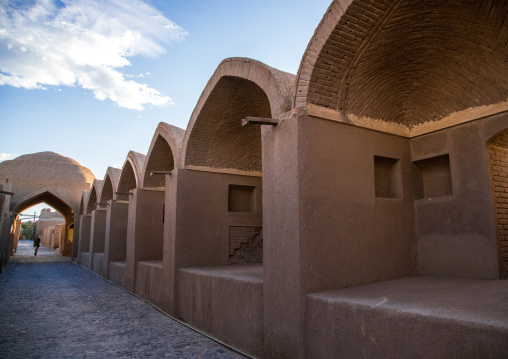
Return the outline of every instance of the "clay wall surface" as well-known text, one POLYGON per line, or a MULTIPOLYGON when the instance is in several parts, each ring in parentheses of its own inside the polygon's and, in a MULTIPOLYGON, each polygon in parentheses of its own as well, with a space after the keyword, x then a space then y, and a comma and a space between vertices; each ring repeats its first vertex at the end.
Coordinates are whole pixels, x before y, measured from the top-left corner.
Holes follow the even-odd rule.
MULTIPOLYGON (((415 169, 415 179, 421 179, 427 171, 427 185, 431 192, 430 196, 420 192, 415 194, 415 232, 417 239, 419 274, 424 275, 494 279, 499 277, 498 254, 491 188, 488 166, 487 143, 489 138, 508 127, 508 115, 500 114, 412 139, 411 143, 412 159, 417 165, 415 169), (424 159, 428 167, 418 168, 424 159)), ((421 187, 423 183, 417 183, 415 188, 421 187)))
POLYGON ((40 219, 34 223, 36 223, 36 234, 42 235, 43 229, 47 227, 50 227, 65 223, 65 219, 63 218, 53 218, 49 219, 40 219))
POLYGON ((108 278, 109 280, 123 288, 126 288, 125 277, 125 273, 126 263, 127 262, 124 261, 120 262, 111 262, 109 263, 108 274, 108 278))
MULTIPOLYGON (((90 246, 89 250, 92 262, 91 264, 91 268, 94 268, 93 259, 94 261, 94 254, 99 253, 104 253, 105 236, 106 222, 106 209, 100 208, 91 212, 91 221, 90 242, 90 246)), ((98 266, 102 269, 102 264, 98 266)))
POLYGON ((375 282, 416 274, 416 256, 413 233, 413 209, 409 139, 310 117, 301 113, 297 120, 291 119, 274 129, 264 129, 264 152, 268 158, 263 159, 266 192, 265 218, 271 225, 266 224, 265 243, 265 308, 270 308, 265 317, 269 340, 264 349, 272 353, 280 349, 278 345, 285 345, 282 350, 303 352, 300 346, 303 333, 304 301, 303 294, 375 282), (288 162, 298 173, 278 172, 288 162), (284 315, 273 313, 283 311, 286 304, 288 309, 284 315), (295 182, 288 181, 294 176, 295 182), (270 157, 276 152, 278 157, 270 157), (291 217, 291 208, 295 209, 291 217), (293 156, 298 152, 299 158, 293 156))
POLYGON ((192 325, 201 329, 220 339, 232 344, 237 348, 259 357, 263 357, 263 295, 262 264, 252 265, 234 265, 222 267, 188 268, 180 269, 178 274, 180 286, 179 295, 179 317, 192 325))
POLYGON ((55 227, 45 227, 43 231, 41 241, 41 245, 45 247, 50 248, 52 247, 52 243, 54 230, 55 227))
POLYGON ((264 346, 264 354, 266 358, 281 356, 283 352, 288 358, 297 358, 304 346, 303 339, 300 314, 304 308, 302 304, 300 271, 301 249, 299 244, 300 240, 300 233, 298 187, 299 180, 298 163, 298 130, 297 121, 286 121, 275 127, 262 126, 263 160, 263 228, 264 233, 263 256, 263 292, 264 314, 263 322, 264 346))
POLYGON ((106 217, 106 209, 102 208, 98 208, 92 212, 90 242, 90 251, 89 249, 91 263, 90 267, 92 271, 103 277, 105 273, 103 268, 104 266, 104 257, 106 217))
MULTIPOLYGON (((0 273, 2 267, 6 264, 10 256, 11 249, 10 232, 10 228, 14 219, 9 212, 11 196, 4 194, 0 194, 0 273)), ((8 183, 0 183, 0 190, 8 192, 11 192, 12 188, 12 184, 8 183)))
POLYGON ((128 202, 112 200, 108 204, 106 219, 105 241, 104 254, 104 267, 105 277, 108 278, 109 266, 109 262, 121 261, 125 261, 126 257, 127 226, 128 210, 128 202))
POLYGON ((163 231, 164 191, 152 190, 146 190, 137 188, 132 190, 132 196, 130 196, 128 212, 128 223, 126 253, 126 270, 125 275, 126 289, 134 292, 137 262, 144 261, 162 260, 163 252, 163 231))
POLYGON ((176 261, 178 267, 228 265, 230 260, 230 235, 232 227, 250 227, 258 229, 262 226, 262 181, 261 177, 237 175, 189 170, 180 170, 178 178, 177 229, 176 261), (246 207, 235 208, 233 203, 227 202, 233 190, 230 186, 242 186, 248 191, 244 195, 240 194, 238 201, 246 203, 246 207))
POLYGON ((489 168, 490 172, 491 186, 494 204, 494 208, 496 224, 496 228, 498 243, 500 277, 505 279, 508 278, 508 129, 504 131, 492 138, 488 143, 489 168))
POLYGON ((91 215, 81 215, 80 218, 80 227, 79 242, 79 246, 78 259, 80 264, 90 269, 90 265, 91 265, 89 253, 90 247, 91 218, 91 215))
POLYGON ((162 260, 153 260, 151 261, 138 261, 136 268, 136 273, 134 293, 138 295, 152 303, 156 304, 157 306, 161 307, 165 299, 163 296, 164 292, 162 288, 168 285, 164 280, 163 275, 163 265, 162 260))
POLYGON ((53 235, 52 241, 50 249, 57 251, 61 253, 64 246, 65 238, 65 224, 60 224, 62 225, 56 225, 54 230, 53 235))

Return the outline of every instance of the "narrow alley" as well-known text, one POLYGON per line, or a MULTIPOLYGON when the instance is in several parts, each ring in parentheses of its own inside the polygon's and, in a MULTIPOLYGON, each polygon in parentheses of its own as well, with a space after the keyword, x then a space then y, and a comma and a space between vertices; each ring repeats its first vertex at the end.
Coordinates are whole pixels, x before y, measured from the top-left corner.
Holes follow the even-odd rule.
POLYGON ((38 255, 34 257, 32 241, 20 240, 17 252, 0 276, 0 358, 191 358, 244 358, 237 354, 174 321, 145 302, 92 273, 44 247, 40 248, 38 255))

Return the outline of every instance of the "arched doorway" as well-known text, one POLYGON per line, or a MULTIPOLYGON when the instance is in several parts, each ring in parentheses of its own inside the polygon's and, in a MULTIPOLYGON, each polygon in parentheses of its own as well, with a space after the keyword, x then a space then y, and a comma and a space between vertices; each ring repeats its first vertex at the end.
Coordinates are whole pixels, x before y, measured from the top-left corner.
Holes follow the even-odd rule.
POLYGON ((508 191, 508 128, 491 137, 487 142, 487 146, 489 165, 489 169, 494 210, 499 259, 499 277, 504 279, 508 278, 508 191))
POLYGON ((41 203, 45 203, 52 207, 63 216, 65 220, 65 225, 58 229, 57 234, 51 241, 48 237, 43 244, 65 256, 70 256, 72 251, 72 230, 74 222, 74 213, 70 205, 56 195, 46 190, 44 190, 30 195, 13 208, 13 212, 20 213, 33 206, 41 203))

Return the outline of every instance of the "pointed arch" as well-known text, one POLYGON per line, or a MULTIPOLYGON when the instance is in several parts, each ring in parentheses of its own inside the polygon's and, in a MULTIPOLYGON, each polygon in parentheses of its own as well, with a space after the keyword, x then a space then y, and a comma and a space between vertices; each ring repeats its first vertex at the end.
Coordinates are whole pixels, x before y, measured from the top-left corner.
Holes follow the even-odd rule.
POLYGON ((203 91, 190 119, 184 139, 183 149, 185 166, 189 165, 216 168, 233 169, 250 172, 261 172, 261 137, 259 129, 255 126, 241 127, 241 119, 247 116, 278 118, 281 114, 291 110, 291 95, 294 82, 294 75, 277 70, 255 60, 243 58, 230 58, 225 60, 219 65, 203 91))
POLYGON ((86 214, 90 214, 93 210, 95 210, 98 203, 98 198, 100 198, 100 196, 102 189, 103 185, 103 181, 95 179, 92 184, 91 191, 90 189, 90 194, 86 208, 86 214))
POLYGON ((120 177, 121 171, 120 169, 112 167, 108 167, 106 174, 103 181, 103 186, 99 202, 102 203, 106 203, 114 198, 114 194, 117 190, 118 182, 120 177))
POLYGON ((411 137, 508 110, 508 68, 505 61, 508 56, 506 21, 506 6, 501 2, 421 2, 353 0, 336 0, 330 6, 319 25, 304 54, 297 77, 294 104, 296 108, 309 108, 309 113, 339 121, 411 137))
POLYGON ((117 199, 128 200, 128 195, 125 195, 125 193, 129 193, 129 191, 135 188, 139 188, 141 184, 142 173, 146 156, 137 152, 133 151, 129 151, 128 155, 126 159, 122 168, 118 183, 117 190, 118 193, 116 197, 117 199))
POLYGON ((155 132, 148 152, 143 171, 143 182, 142 186, 145 188, 152 187, 164 187, 164 176, 159 175, 151 176, 151 171, 172 171, 181 161, 181 151, 184 134, 184 130, 166 123, 160 122, 155 132))
POLYGON ((87 214, 86 213, 86 205, 88 204, 88 200, 90 195, 90 191, 88 190, 86 190, 82 192, 78 214, 81 215, 87 214))
POLYGON ((16 205, 11 209, 16 213, 20 213, 26 209, 34 205, 41 203, 46 203, 54 208, 59 212, 65 217, 73 217, 73 209, 71 205, 57 194, 49 188, 43 188, 26 195, 19 199, 16 205))

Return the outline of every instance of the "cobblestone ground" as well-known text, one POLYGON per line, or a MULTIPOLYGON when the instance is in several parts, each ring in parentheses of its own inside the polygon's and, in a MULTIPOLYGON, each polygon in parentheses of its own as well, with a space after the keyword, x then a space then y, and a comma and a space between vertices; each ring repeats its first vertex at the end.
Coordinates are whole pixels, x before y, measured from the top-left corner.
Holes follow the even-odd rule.
POLYGON ((40 247, 38 257, 33 256, 32 241, 20 241, 17 253, 0 275, 0 358, 220 358, 229 359, 243 357, 174 321, 144 302, 44 247, 40 247))

